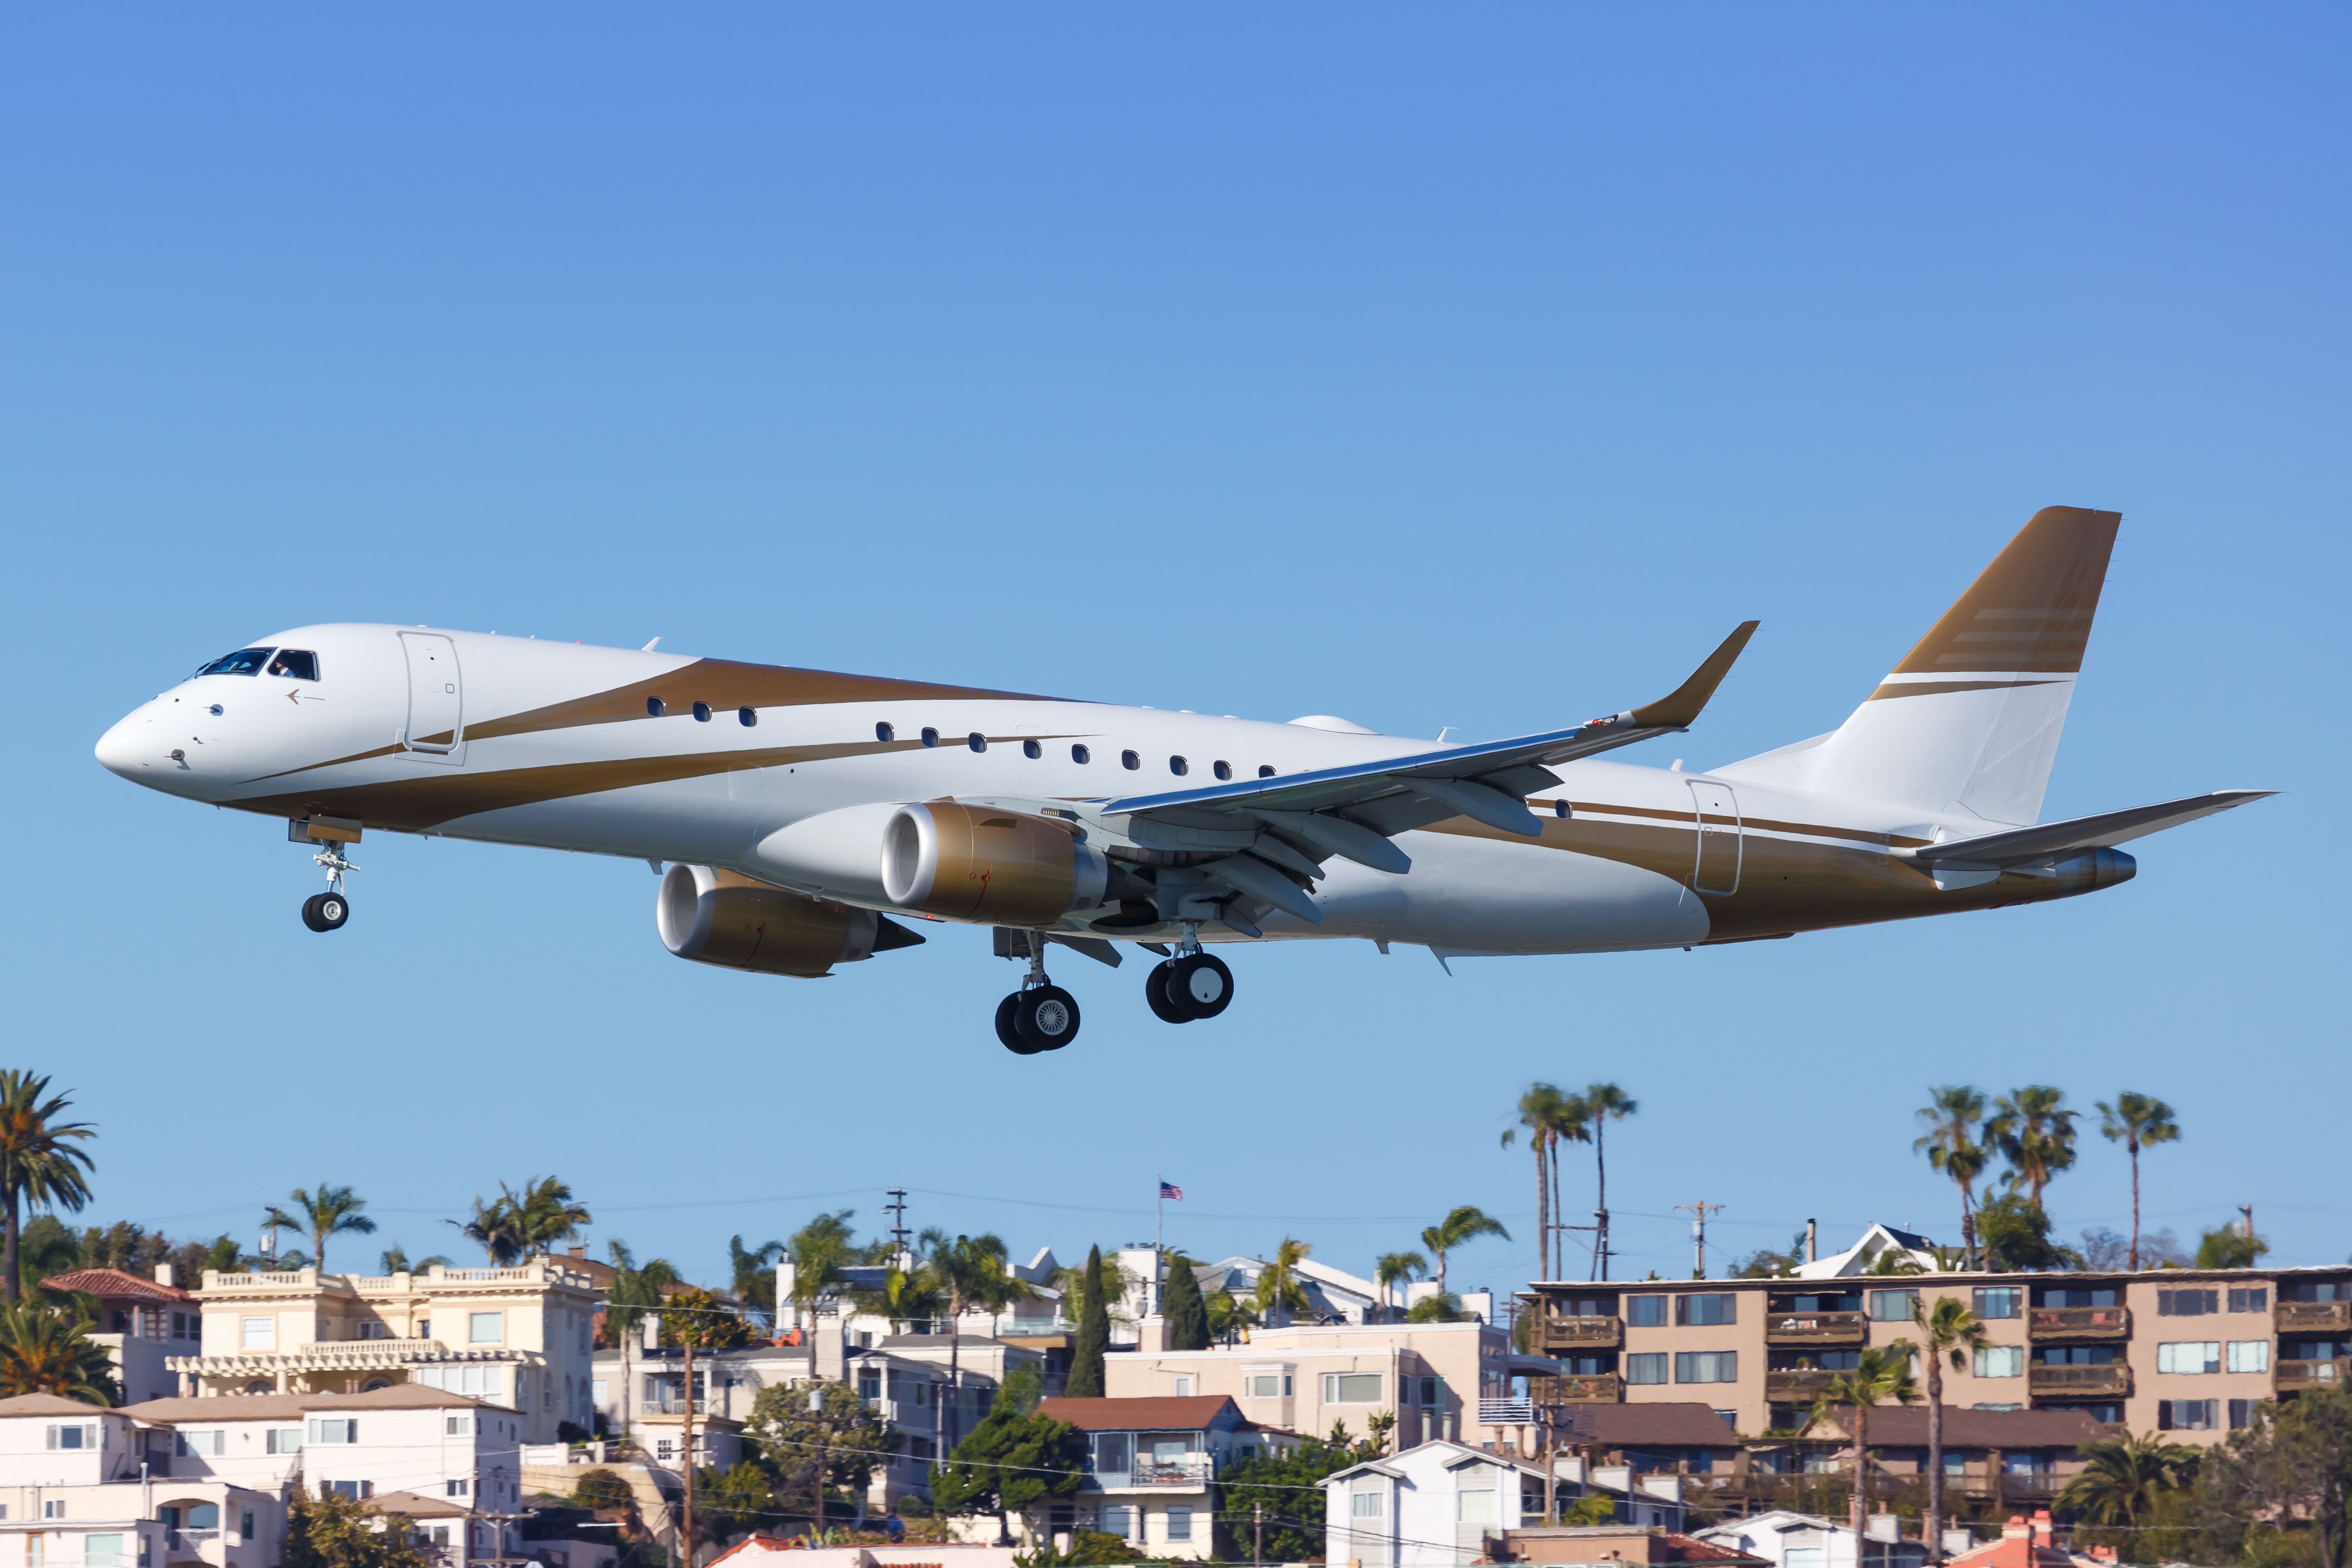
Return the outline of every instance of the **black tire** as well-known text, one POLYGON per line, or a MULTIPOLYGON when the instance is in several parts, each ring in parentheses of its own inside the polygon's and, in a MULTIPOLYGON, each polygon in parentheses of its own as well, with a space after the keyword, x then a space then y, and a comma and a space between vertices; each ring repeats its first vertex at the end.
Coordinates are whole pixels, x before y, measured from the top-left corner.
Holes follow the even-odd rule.
POLYGON ((1173 1005, 1185 1010, 1190 1018, 1203 1019, 1218 1016, 1230 1004, 1234 984, 1230 969, 1221 960, 1207 952, 1197 952, 1173 961, 1166 984, 1173 1005))
POLYGON ((1192 1021, 1192 1015, 1179 1006, 1167 992, 1166 984, 1173 965, 1173 960, 1164 960, 1147 972, 1145 982, 1147 1002, 1153 1014, 1165 1023, 1182 1024, 1192 1021))
POLYGON ((1076 1037, 1080 1026, 1080 1011, 1075 997, 1063 988, 1051 984, 1019 993, 1014 1012, 1014 1030, 1037 1051, 1058 1050, 1076 1037))
POLYGON ((324 932, 340 929, 347 921, 350 907, 347 900, 342 894, 331 892, 313 895, 302 905, 302 921, 312 931, 324 932))
POLYGON ((995 1027, 998 1037, 1006 1048, 1017 1054, 1024 1055, 1034 1054, 1038 1048, 1023 1038, 1015 1028, 1015 1016, 1021 998, 1019 993, 1009 994, 1002 1000, 995 1013, 995 1027))

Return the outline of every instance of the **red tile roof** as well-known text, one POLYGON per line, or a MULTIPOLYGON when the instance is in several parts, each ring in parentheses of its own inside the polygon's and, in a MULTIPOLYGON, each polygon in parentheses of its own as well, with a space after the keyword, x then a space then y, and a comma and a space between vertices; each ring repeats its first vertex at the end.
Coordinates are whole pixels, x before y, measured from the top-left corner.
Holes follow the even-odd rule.
POLYGON ((1230 1407, 1238 1425, 1238 1408, 1227 1395, 1192 1395, 1091 1398, 1053 1397, 1040 1401, 1038 1413, 1070 1424, 1082 1431, 1139 1429, 1174 1430, 1205 1430, 1217 1424, 1219 1416, 1230 1407))
POLYGON ((43 1288, 62 1291, 83 1292, 111 1300, 129 1300, 149 1303, 192 1303, 196 1298, 190 1292, 113 1268, 79 1269, 43 1279, 43 1288))
POLYGON ((1949 1568, 2074 1568, 2074 1560, 2072 1554, 2053 1545, 2052 1517, 2047 1510, 2037 1510, 2029 1521, 2024 1516, 2013 1515, 2006 1521, 2002 1539, 1949 1560, 1949 1568))

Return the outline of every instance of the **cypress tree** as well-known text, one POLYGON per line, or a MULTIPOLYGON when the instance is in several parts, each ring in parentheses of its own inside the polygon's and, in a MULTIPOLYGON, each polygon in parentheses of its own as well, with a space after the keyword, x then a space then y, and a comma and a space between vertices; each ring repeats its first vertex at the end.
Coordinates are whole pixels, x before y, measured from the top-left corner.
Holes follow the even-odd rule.
POLYGON ((1108 1303, 1103 1300, 1101 1258, 1098 1245, 1090 1248, 1080 1287, 1081 1297, 1077 1328, 1065 1393, 1069 1397, 1101 1397, 1104 1394, 1104 1356, 1108 1345, 1109 1327, 1108 1303))
POLYGON ((1170 1273, 1165 1288, 1162 1308, 1168 1325, 1169 1349, 1176 1351, 1194 1351, 1210 1349, 1211 1336, 1207 1310, 1191 1261, 1179 1254, 1169 1254, 1166 1261, 1170 1273))

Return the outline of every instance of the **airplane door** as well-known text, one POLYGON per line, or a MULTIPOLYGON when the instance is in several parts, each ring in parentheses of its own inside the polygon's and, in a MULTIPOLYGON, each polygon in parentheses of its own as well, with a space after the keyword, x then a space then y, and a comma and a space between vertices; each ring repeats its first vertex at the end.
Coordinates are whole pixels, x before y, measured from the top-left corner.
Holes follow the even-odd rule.
POLYGON ((1738 811, 1734 792, 1727 784, 1695 780, 1688 782, 1694 798, 1697 845, 1691 886, 1700 893, 1727 895, 1736 892, 1741 869, 1742 846, 1738 811))
POLYGON ((400 636, 405 658, 409 694, 407 724, 401 740, 407 750, 444 758, 455 752, 462 739, 462 681, 453 639, 438 634, 403 632, 400 636))

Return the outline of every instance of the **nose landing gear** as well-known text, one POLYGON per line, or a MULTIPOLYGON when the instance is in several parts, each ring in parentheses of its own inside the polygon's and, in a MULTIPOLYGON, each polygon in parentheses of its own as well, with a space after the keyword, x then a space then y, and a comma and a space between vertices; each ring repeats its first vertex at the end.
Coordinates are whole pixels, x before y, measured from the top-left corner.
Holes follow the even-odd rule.
POLYGON ((1044 965, 1045 937, 1041 932, 1026 932, 1031 965, 1020 990, 1003 998, 996 1010, 995 1026, 1000 1041, 1015 1054, 1029 1055, 1062 1048, 1076 1037, 1080 1026, 1080 1010, 1074 995, 1050 982, 1044 965))
POLYGON ((341 845, 331 841, 324 843, 313 861, 327 870, 328 890, 307 899, 302 907, 302 921, 310 931, 323 932, 338 930, 345 924, 351 909, 343 885, 344 872, 361 869, 343 856, 341 845))
POLYGON ((1231 971, 1221 960, 1201 949, 1195 925, 1187 921, 1176 954, 1146 973, 1146 1000, 1153 1014, 1167 1023, 1181 1023, 1214 1017, 1229 1006, 1234 986, 1231 971))

